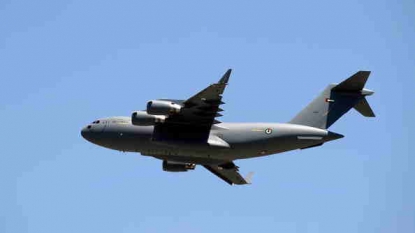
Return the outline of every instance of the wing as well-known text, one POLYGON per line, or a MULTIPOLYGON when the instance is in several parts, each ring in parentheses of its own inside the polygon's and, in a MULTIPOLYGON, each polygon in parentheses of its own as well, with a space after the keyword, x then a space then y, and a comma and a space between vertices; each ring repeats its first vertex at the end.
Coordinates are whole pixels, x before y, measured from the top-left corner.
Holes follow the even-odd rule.
POLYGON ((233 184, 239 185, 250 184, 250 180, 252 176, 252 173, 248 174, 249 175, 245 178, 240 175, 238 167, 232 162, 230 162, 225 164, 219 165, 204 165, 205 168, 226 182, 231 185, 235 185, 233 184))
POLYGON ((222 104, 222 95, 229 80, 231 69, 229 69, 223 76, 218 83, 212 84, 192 97, 180 103, 183 106, 179 113, 169 116, 164 123, 155 124, 154 139, 162 141, 165 140, 189 141, 206 142, 209 136, 209 134, 212 124, 221 123, 214 118, 222 116, 219 112, 224 111, 218 107, 222 104))

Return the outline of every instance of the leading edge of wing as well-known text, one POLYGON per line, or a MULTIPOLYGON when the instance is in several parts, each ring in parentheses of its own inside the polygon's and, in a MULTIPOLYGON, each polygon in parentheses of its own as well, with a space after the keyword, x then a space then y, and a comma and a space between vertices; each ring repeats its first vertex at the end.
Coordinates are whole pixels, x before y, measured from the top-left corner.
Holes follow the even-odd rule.
POLYGON ((191 107, 199 105, 219 105, 224 103, 222 101, 221 103, 222 95, 223 93, 227 84, 228 84, 232 69, 228 69, 227 71, 218 82, 210 85, 204 89, 183 102, 184 106, 191 107))

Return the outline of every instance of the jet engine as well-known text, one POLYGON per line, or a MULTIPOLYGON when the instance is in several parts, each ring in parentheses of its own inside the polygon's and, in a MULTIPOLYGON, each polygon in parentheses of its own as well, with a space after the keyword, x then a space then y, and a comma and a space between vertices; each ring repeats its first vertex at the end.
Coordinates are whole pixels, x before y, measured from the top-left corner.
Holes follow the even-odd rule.
POLYGON ((185 172, 189 170, 194 170, 196 165, 197 164, 187 163, 176 162, 164 160, 163 163, 163 169, 164 171, 173 172, 185 172))
POLYGON ((182 106, 173 102, 165 100, 152 100, 147 103, 147 113, 153 115, 168 115, 180 112, 180 110, 182 107, 182 106))
POLYGON ((148 126, 153 125, 156 123, 163 123, 165 120, 166 116, 160 115, 151 115, 144 111, 137 111, 132 113, 131 120, 133 125, 144 126, 148 126))

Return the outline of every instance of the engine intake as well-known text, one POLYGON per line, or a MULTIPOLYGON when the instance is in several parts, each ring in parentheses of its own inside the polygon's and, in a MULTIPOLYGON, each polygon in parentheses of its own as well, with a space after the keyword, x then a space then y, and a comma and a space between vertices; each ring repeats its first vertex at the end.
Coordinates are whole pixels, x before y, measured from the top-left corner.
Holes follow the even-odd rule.
POLYGON ((165 120, 166 116, 160 115, 151 115, 144 111, 137 111, 132 113, 131 120, 133 125, 144 126, 148 126, 153 125, 156 123, 163 123, 165 120))
POLYGON ((173 172, 185 172, 189 170, 194 170, 196 165, 197 164, 187 163, 176 162, 164 160, 163 163, 163 169, 164 171, 173 172))
POLYGON ((173 102, 164 100, 152 100, 147 103, 147 112, 148 114, 157 115, 170 115, 175 113, 179 113, 182 107, 182 106, 173 102))

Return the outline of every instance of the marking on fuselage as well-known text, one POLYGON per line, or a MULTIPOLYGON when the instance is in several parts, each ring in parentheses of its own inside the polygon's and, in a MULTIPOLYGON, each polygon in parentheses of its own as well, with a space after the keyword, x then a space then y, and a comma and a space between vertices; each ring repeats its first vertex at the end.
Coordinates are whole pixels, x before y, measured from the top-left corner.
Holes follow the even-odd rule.
POLYGON ((272 129, 271 128, 267 128, 266 130, 265 128, 265 134, 269 134, 268 135, 272 133, 272 129))
POLYGON ((315 136, 298 136, 296 137, 300 140, 321 140, 322 138, 323 137, 315 136))
POLYGON ((252 129, 253 132, 263 132, 263 129, 252 129))

